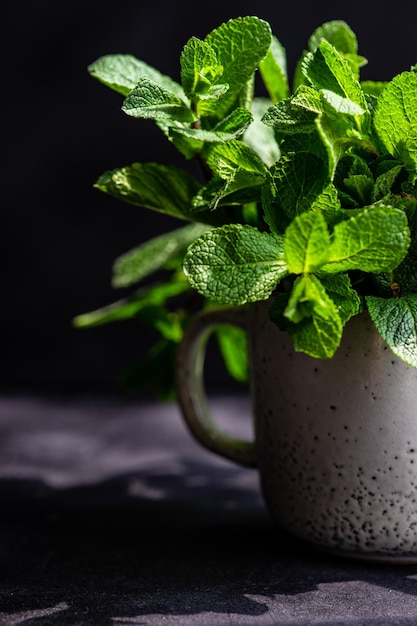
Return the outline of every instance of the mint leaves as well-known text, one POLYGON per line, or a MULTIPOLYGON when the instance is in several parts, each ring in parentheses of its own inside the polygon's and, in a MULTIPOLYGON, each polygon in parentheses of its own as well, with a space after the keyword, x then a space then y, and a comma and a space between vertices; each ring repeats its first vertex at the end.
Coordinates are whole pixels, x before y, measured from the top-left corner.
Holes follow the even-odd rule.
MULTIPOLYGON (((216 303, 238 305, 270 299, 270 318, 290 335, 296 349, 318 358, 331 358, 339 346, 346 321, 367 308, 384 342, 402 359, 417 368, 417 73, 414 67, 387 81, 361 81, 360 70, 367 61, 359 53, 356 35, 344 20, 327 21, 313 32, 299 60, 293 77, 288 77, 286 51, 267 22, 253 15, 227 21, 201 39, 192 36, 181 51, 176 80, 131 55, 115 54, 102 57, 88 67, 91 75, 122 96, 121 110, 130 117, 152 120, 184 159, 184 167, 155 163, 135 163, 103 173, 95 187, 134 206, 163 213, 183 224, 122 255, 113 266, 113 287, 122 289, 153 280, 126 298, 75 319, 77 326, 90 326, 137 316, 162 337, 143 363, 132 369, 142 378, 165 358, 170 363, 185 326, 196 310, 216 303), (256 79, 263 83, 263 97, 255 95, 256 79), (200 175, 186 163, 193 158, 200 166, 200 175)), ((245 379, 244 340, 223 328, 217 333, 226 365, 237 380, 245 379)), ((169 394, 169 380, 161 381, 165 395, 169 394)))

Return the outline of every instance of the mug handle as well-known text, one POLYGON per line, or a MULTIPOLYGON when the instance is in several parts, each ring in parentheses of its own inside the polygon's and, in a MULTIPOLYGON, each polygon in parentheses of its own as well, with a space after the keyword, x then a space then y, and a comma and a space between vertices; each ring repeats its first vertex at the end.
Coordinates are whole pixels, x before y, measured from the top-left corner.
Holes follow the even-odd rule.
POLYGON ((247 331, 247 307, 240 307, 224 307, 204 310, 197 314, 190 322, 184 332, 184 336, 178 347, 176 366, 176 383, 178 402, 185 421, 191 433, 203 447, 223 457, 248 467, 257 467, 256 442, 236 439, 227 434, 219 428, 208 407, 203 378, 207 340, 218 325, 223 324, 235 325, 247 331))

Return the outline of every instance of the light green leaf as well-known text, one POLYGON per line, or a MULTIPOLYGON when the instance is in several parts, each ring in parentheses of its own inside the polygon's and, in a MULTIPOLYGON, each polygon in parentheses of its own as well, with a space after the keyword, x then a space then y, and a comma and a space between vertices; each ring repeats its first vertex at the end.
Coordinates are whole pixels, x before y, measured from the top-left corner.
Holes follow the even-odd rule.
POLYGON ((110 54, 101 57, 88 67, 89 74, 112 89, 126 96, 135 88, 138 83, 140 78, 145 77, 164 88, 168 91, 176 94, 178 98, 184 98, 184 93, 182 88, 176 81, 140 60, 129 54, 110 54))
POLYGON ((268 92, 272 102, 277 102, 289 96, 290 94, 288 82, 287 70, 286 53, 284 48, 278 39, 274 36, 272 36, 271 46, 265 58, 260 62, 259 66, 260 74, 268 92))
POLYGON ((184 123, 193 123, 197 118, 195 114, 189 107, 186 102, 174 93, 167 90, 163 87, 145 77, 141 77, 136 87, 132 90, 124 101, 122 109, 127 115, 138 118, 174 121, 184 123))
POLYGON ((349 147, 356 145, 358 142, 366 140, 366 136, 359 131, 357 121, 361 116, 353 116, 335 112, 333 108, 323 99, 323 104, 328 107, 321 115, 317 116, 315 123, 322 142, 326 149, 329 167, 329 175, 333 178, 339 159, 345 154, 349 147))
POLYGON ((417 367, 417 294, 411 294, 403 297, 386 299, 370 296, 366 296, 366 302, 369 313, 378 331, 382 338, 393 352, 397 356, 408 364, 413 367, 417 367))
POLYGON ((268 52, 272 38, 270 25, 265 21, 255 16, 247 16, 232 19, 222 24, 206 36, 205 41, 215 52, 219 63, 223 68, 222 83, 229 84, 229 90, 218 100, 214 102, 206 101, 204 114, 220 118, 227 114, 235 103, 237 95, 245 90, 246 85, 251 79, 260 62, 268 52))
POLYGON ((235 326, 227 325, 219 325, 216 329, 216 334, 221 353, 227 370, 232 377, 239 382, 244 383, 248 382, 249 376, 248 347, 247 334, 244 330, 235 326))
POLYGON ((358 116, 363 115, 366 113, 365 109, 348 98, 342 96, 326 89, 322 89, 320 93, 321 93, 323 98, 330 107, 337 113, 352 116, 358 116))
POLYGON ((259 200, 260 194, 260 187, 263 183, 267 174, 267 169, 261 158, 241 141, 232 140, 225 144, 211 144, 206 146, 203 153, 205 160, 215 175, 193 200, 193 206, 208 206, 213 209, 217 207, 221 200, 241 190, 250 190, 255 187, 254 192, 241 200, 246 202, 259 200))
POLYGON ((316 29, 309 38, 308 45, 310 51, 313 53, 324 39, 330 43, 342 54, 356 54, 358 49, 357 37, 348 24, 342 20, 333 20, 324 23, 316 29))
POLYGON ((375 130, 389 153, 403 162, 411 177, 413 185, 417 178, 417 74, 413 72, 403 72, 395 77, 385 88, 378 99, 374 119, 375 130))
POLYGON ((262 118, 263 123, 275 129, 278 133, 287 134, 309 133, 315 131, 315 120, 317 116, 317 112, 294 105, 294 101, 290 99, 286 99, 269 108, 262 118))
POLYGON ((410 243, 410 235, 406 216, 403 211, 388 206, 367 207, 360 211, 355 212, 355 216, 336 225, 334 229, 328 262, 322 269, 327 272, 332 273, 358 269, 368 272, 376 272, 391 271, 399 264, 406 254, 410 243))
POLYGON ((214 302, 237 305, 267 299, 278 283, 288 272, 283 257, 283 240, 280 236, 264 232, 259 232, 256 228, 239 224, 230 224, 212 230, 204 234, 190 245, 185 256, 183 270, 193 288, 214 302))
POLYGON ((306 318, 310 318, 314 315, 319 315, 322 317, 327 317, 331 315, 330 311, 334 308, 332 300, 328 297, 322 284, 316 276, 312 275, 305 275, 297 278, 294 283, 284 314, 287 319, 296 324, 306 318))
POLYGON ((167 214, 178 218, 192 220, 192 210, 191 201, 200 188, 200 184, 189 174, 184 170, 175 166, 169 166, 153 163, 135 163, 129 166, 106 172, 98 180, 95 187, 125 202, 167 214))
POLYGON ((338 274, 334 275, 321 275, 320 279, 328 294, 335 304, 343 325, 353 316, 359 313, 361 309, 361 300, 356 290, 352 288, 351 281, 347 274, 338 274))
POLYGON ((312 274, 296 278, 284 315, 291 322, 285 327, 293 341, 295 349, 316 358, 331 358, 339 345, 343 329, 343 325, 336 306, 332 299, 328 295, 323 285, 317 277, 312 274))
POLYGON ((240 141, 232 140, 224 144, 216 144, 207 147, 204 153, 207 161, 213 172, 217 173, 221 178, 228 179, 232 173, 238 169, 257 174, 264 178, 267 172, 267 168, 263 162, 253 150, 240 141))
POLYGON ((192 100, 198 100, 201 96, 206 97, 217 97, 226 90, 222 89, 216 90, 212 88, 216 84, 223 73, 223 67, 218 64, 216 53, 211 46, 195 37, 192 37, 187 43, 182 51, 180 59, 181 67, 181 82, 186 96, 192 100))
POLYGON ((390 276, 390 283, 394 282, 398 284, 400 295, 404 295, 417 292, 417 201, 415 197, 410 196, 404 197, 398 196, 390 200, 395 203, 395 206, 404 210, 407 216, 411 239, 411 243, 407 254, 400 264, 395 269, 390 276))
POLYGON ((351 101, 360 107, 363 111, 367 111, 367 102, 363 91, 349 64, 337 50, 334 46, 327 41, 323 39, 314 53, 309 53, 304 60, 303 69, 305 75, 311 83, 316 89, 331 91, 338 95, 351 101))
POLYGON ((311 206, 312 211, 321 211, 328 225, 332 226, 344 219, 342 216, 340 199, 339 198, 338 191, 333 183, 329 183, 322 192, 314 201, 311 206))
POLYGON ((131 285, 141 280, 156 271, 164 267, 167 262, 184 252, 191 242, 202 234, 207 231, 208 227, 199 223, 191 224, 153 238, 138 246, 126 253, 116 259, 113 265, 113 271, 112 286, 116 288, 123 288, 131 285))
POLYGON ((301 215, 297 216, 285 231, 284 250, 284 258, 288 267, 289 272, 299 274, 316 271, 326 262, 329 254, 330 238, 326 222, 322 214, 318 212, 308 211, 301 215))
POLYGON ((291 98, 291 102, 293 106, 299 107, 308 111, 319 114, 319 113, 323 112, 323 107, 321 93, 317 90, 309 86, 305 85, 300 85, 293 97, 291 98))
POLYGON ((216 125, 210 130, 199 129, 184 126, 184 127, 175 126, 171 129, 176 135, 181 134, 189 138, 203 142, 208 142, 212 143, 219 142, 226 142, 241 137, 251 123, 253 118, 249 110, 240 108, 236 108, 232 113, 216 125))

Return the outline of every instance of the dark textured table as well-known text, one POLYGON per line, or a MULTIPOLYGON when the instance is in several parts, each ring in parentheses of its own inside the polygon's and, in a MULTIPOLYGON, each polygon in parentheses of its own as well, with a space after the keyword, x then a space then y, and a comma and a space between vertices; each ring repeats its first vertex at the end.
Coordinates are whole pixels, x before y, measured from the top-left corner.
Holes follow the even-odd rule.
MULTIPOLYGON (((238 467, 200 448, 183 425, 177 406, 102 395, 21 395, 8 393, 0 397, 0 626, 105 626, 126 624, 200 626, 245 625, 417 626, 417 566, 373 565, 319 554, 278 530, 269 518, 261 498, 256 471, 238 467)), ((224 396, 213 399, 213 408, 231 431, 249 430, 249 409, 245 398, 224 396)))

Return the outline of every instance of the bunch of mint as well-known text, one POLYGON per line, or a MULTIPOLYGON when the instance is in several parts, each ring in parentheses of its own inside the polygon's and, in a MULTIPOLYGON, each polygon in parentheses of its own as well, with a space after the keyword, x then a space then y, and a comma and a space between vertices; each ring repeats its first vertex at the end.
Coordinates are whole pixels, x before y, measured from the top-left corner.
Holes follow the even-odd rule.
MULTIPOLYGON (((266 21, 249 15, 225 22, 201 40, 193 36, 181 50, 179 83, 130 55, 104 55, 88 68, 92 76, 124 96, 122 110, 130 117, 152 119, 186 161, 196 158, 202 167, 200 181, 185 168, 155 163, 137 163, 102 174, 95 187, 123 201, 172 216, 188 223, 138 246, 115 261, 112 286, 125 288, 145 280, 146 284, 125 299, 74 319, 75 326, 87 327, 136 316, 159 333, 154 347, 126 376, 127 381, 152 385, 160 398, 172 395, 175 351, 188 320, 199 309, 217 304, 238 305, 271 298, 270 318, 290 335, 297 350, 317 358, 331 358, 339 345, 347 320, 367 309, 379 333, 395 354, 417 368, 417 70, 414 66, 386 82, 360 81, 360 69, 367 61, 359 55, 356 36, 344 21, 329 21, 314 31, 296 67, 291 85, 287 75, 285 50, 266 21), (254 95, 259 82, 265 94, 254 95), (156 282, 146 282, 153 273, 156 282)), ((241 330, 220 327, 217 334, 227 368, 238 381, 248 378, 244 335, 241 330)))

